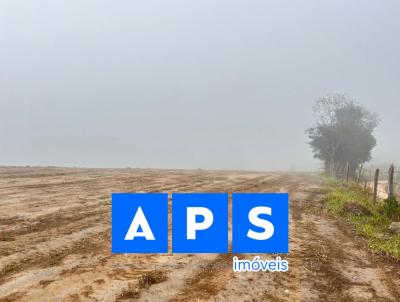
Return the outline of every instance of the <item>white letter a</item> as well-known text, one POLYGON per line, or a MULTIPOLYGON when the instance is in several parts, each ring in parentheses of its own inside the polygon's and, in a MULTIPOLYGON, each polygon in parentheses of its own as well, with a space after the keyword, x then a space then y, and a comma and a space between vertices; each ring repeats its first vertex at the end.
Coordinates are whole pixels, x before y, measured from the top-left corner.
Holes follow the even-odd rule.
POLYGON ((125 237, 125 240, 132 240, 136 237, 145 237, 147 241, 148 240, 155 240, 155 238, 153 234, 146 218, 141 208, 142 207, 139 207, 134 217, 127 233, 125 237), (138 231, 139 226, 140 228, 141 226, 142 231, 138 231))

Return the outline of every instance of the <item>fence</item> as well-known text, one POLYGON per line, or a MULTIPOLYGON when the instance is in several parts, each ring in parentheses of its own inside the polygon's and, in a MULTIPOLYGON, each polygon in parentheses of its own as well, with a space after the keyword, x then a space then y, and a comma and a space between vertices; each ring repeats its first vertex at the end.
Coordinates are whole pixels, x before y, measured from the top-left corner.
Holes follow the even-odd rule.
POLYGON ((378 199, 396 198, 400 199, 400 171, 396 170, 394 165, 392 164, 389 169, 385 169, 379 168, 375 169, 369 168, 365 168, 362 166, 356 171, 355 175, 350 175, 350 168, 348 163, 345 169, 342 173, 340 173, 335 176, 343 178, 347 183, 351 181, 355 182, 364 189, 368 193, 372 194, 372 199, 375 204, 378 199))

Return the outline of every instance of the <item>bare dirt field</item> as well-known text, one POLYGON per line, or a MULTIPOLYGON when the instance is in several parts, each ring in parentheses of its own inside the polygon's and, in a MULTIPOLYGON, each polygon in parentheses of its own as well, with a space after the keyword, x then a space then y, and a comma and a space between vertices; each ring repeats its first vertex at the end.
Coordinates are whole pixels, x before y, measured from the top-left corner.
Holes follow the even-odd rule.
MULTIPOLYGON (((221 172, 169 170, 34 168, 1 167, 0 172, 0 301, 183 301, 400 301, 400 271, 399 264, 386 258, 369 253, 363 239, 355 236, 354 231, 342 222, 338 222, 323 213, 321 208, 324 195, 322 180, 315 174, 292 173, 221 172), (290 192, 290 254, 281 256, 289 261, 289 271, 285 273, 232 273, 232 255, 203 254, 189 255, 184 254, 146 255, 111 255, 110 242, 111 192, 137 192, 290 192)), ((255 255, 236 255, 241 259, 250 259, 255 255)), ((274 255, 261 255, 265 260, 274 255)))

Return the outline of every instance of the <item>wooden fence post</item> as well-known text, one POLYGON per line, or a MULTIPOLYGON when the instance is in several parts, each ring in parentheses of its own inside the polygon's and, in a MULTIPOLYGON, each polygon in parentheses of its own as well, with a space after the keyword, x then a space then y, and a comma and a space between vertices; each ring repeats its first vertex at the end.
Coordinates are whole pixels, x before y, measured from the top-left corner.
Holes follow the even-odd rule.
POLYGON ((363 165, 361 165, 358 172, 359 172, 358 175, 357 184, 359 184, 361 179, 361 176, 363 172, 363 165))
POLYGON ((389 199, 394 197, 394 165, 392 164, 389 170, 388 187, 388 197, 389 199))
POLYGON ((379 169, 376 169, 374 180, 374 184, 373 197, 373 204, 376 204, 377 199, 378 187, 379 171, 380 173, 379 169))
POLYGON ((350 167, 349 163, 347 163, 346 168, 346 181, 348 184, 349 180, 349 175, 350 167))

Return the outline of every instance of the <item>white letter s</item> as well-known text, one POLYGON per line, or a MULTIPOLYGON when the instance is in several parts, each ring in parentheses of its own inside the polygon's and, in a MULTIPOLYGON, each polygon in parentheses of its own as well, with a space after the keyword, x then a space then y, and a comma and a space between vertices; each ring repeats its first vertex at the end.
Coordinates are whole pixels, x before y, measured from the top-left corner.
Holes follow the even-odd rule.
POLYGON ((266 220, 262 219, 258 217, 261 213, 262 214, 272 215, 272 211, 270 207, 265 207, 259 206, 261 207, 256 207, 250 210, 248 217, 249 217, 249 221, 254 225, 264 229, 266 231, 260 232, 256 232, 250 229, 249 230, 247 234, 247 237, 257 240, 266 240, 272 237, 274 233, 274 225, 270 222, 266 220))

